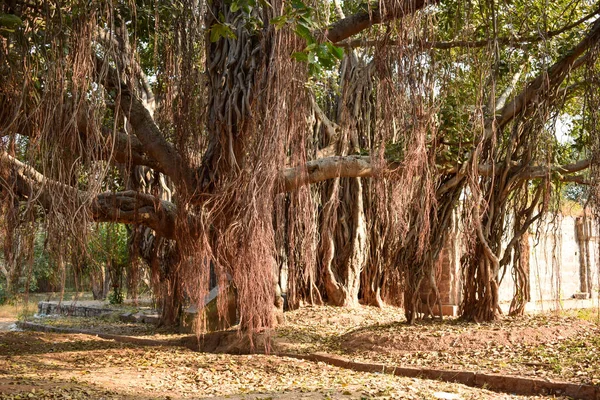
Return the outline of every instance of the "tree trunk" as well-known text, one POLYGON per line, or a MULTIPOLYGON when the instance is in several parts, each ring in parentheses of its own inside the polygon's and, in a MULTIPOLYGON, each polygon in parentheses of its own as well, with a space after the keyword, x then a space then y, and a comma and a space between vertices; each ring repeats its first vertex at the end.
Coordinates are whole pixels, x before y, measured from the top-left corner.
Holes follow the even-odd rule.
POLYGON ((110 278, 110 274, 108 273, 106 265, 101 265, 103 266, 94 267, 90 274, 91 283, 92 287, 92 292, 94 300, 106 300, 107 297, 110 290, 111 283, 110 278))
POLYGON ((180 272, 180 259, 181 255, 178 247, 175 242, 157 237, 153 242, 149 263, 151 267, 153 288, 161 314, 159 324, 160 326, 179 327, 182 321, 184 300, 183 284, 180 272))
POLYGON ((325 230, 322 234, 322 251, 324 266, 324 282, 328 300, 332 305, 353 307, 358 305, 361 276, 366 260, 367 245, 366 240, 366 224, 363 203, 363 192, 361 178, 351 178, 343 180, 337 179, 333 184, 331 200, 337 202, 337 193, 341 181, 345 183, 345 191, 342 197, 345 201, 337 211, 331 201, 326 208, 323 225, 325 230))
POLYGON ((520 237, 519 244, 515 249, 515 253, 513 259, 513 276, 515 287, 515 291, 510 305, 509 314, 511 316, 520 316, 524 315, 526 303, 530 301, 530 256, 529 231, 527 231, 520 237))
MULTIPOLYGON (((157 236, 154 231, 142 225, 132 226, 130 244, 130 264, 137 263, 136 257, 144 260, 151 270, 151 281, 153 292, 156 297, 161 313, 160 325, 169 326, 177 326, 181 323, 184 295, 182 287, 183 283, 179 275, 180 247, 173 241, 157 236)), ((129 179, 129 186, 141 192, 152 194, 162 200, 172 201, 173 192, 170 180, 161 173, 146 167, 135 167, 129 179)))
POLYGON ((162 326, 177 327, 181 325, 183 314, 183 300, 182 285, 180 281, 180 275, 175 271, 170 271, 162 282, 160 290, 159 307, 160 305, 161 312, 159 325, 162 326))
POLYGON ((482 248, 483 244, 478 244, 473 256, 468 259, 464 269, 465 273, 463 277, 465 284, 463 302, 461 305, 461 315, 464 319, 477 322, 493 321, 498 319, 501 315, 501 311, 499 307, 499 297, 498 270, 489 259, 482 248))

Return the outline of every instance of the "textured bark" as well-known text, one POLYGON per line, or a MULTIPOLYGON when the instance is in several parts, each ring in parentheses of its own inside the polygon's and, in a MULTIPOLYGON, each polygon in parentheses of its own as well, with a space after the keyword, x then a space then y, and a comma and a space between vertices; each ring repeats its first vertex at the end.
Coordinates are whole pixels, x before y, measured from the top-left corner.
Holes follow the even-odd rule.
POLYGON ((119 90, 121 110, 127 118, 132 127, 135 134, 143 146, 145 151, 169 177, 180 185, 180 190, 193 190, 195 186, 192 169, 184 161, 182 157, 176 150, 174 146, 169 143, 157 125, 142 99, 138 97, 128 85, 120 80, 117 71, 101 58, 96 57, 96 71, 99 80, 108 89, 119 90))
POLYGON ((283 174, 284 186, 286 191, 291 191, 296 189, 301 186, 338 178, 347 177, 372 177, 375 171, 371 164, 369 156, 350 155, 348 156, 336 156, 310 161, 304 166, 286 169, 283 174))
MULTIPOLYGON (((344 182, 347 191, 341 197, 343 202, 350 207, 349 215, 342 209, 336 210, 336 216, 342 220, 332 226, 333 229, 327 229, 326 238, 323 239, 327 241, 324 253, 324 265, 325 269, 324 282, 328 300, 332 305, 350 307, 358 305, 361 276, 366 261, 367 241, 366 223, 363 205, 363 187, 360 178, 353 178, 348 182, 344 182), (338 213, 343 213, 341 217, 338 213)), ((334 217, 330 214, 326 218, 334 217)))
POLYGON ((515 247, 515 253, 513 259, 513 277, 515 284, 515 292, 512 299, 509 311, 509 316, 519 316, 524 314, 526 303, 531 300, 530 291, 530 256, 529 233, 527 230, 521 237, 519 241, 519 245, 515 247))
POLYGON ((368 11, 360 12, 342 19, 330 26, 325 33, 325 38, 334 43, 338 43, 367 29, 374 25, 401 18, 427 6, 427 5, 436 3, 439 1, 413 0, 403 0, 401 1, 389 0, 380 2, 382 8, 372 8, 368 11))

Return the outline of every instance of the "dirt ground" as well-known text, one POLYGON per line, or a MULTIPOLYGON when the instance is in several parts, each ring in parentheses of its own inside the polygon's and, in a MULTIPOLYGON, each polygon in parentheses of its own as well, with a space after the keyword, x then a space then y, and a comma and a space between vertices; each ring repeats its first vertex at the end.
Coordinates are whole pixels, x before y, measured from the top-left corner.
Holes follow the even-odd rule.
POLYGON ((14 318, 10 318, 0 317, 0 331, 8 331, 12 325, 16 323, 16 321, 14 318))
POLYGON ((442 321, 423 321, 413 326, 406 325, 396 309, 392 308, 381 309, 363 308, 341 312, 334 308, 300 309, 288 316, 288 325, 279 330, 277 339, 279 348, 289 351, 302 352, 324 351, 339 354, 356 361, 374 362, 382 364, 497 373, 589 384, 600 385, 600 324, 596 310, 570 310, 512 318, 506 317, 497 322, 477 324, 453 319, 442 321))
POLYGON ((455 384, 350 371, 323 364, 282 357, 262 355, 233 355, 200 353, 177 347, 138 347, 85 335, 72 335, 32 332, 0 332, 0 399, 30 398, 99 399, 194 398, 216 396, 231 398, 304 398, 309 399, 346 398, 405 398, 409 399, 436 398, 474 399, 509 398, 505 395, 455 384))
MULTIPOLYGON (((173 346, 147 347, 101 339, 91 335, 30 332, 0 332, 0 399, 34 398, 55 399, 176 399, 184 398, 279 399, 347 399, 351 398, 464 399, 549 398, 545 397, 521 397, 450 383, 353 371, 319 363, 272 355, 239 355, 204 353, 173 346)), ((592 313, 581 313, 527 317, 488 324, 468 324, 457 321, 424 322, 412 327, 403 323, 400 310, 394 309, 312 307, 286 313, 286 323, 270 334, 271 354, 281 352, 302 354, 324 352, 342 355, 350 359, 394 365, 491 372, 600 385, 600 334, 592 313)), ((93 328, 112 333, 124 332, 160 341, 170 337, 163 332, 153 335, 148 326, 96 320, 65 318, 44 321, 55 326, 93 328)), ((219 351, 248 352, 249 341, 231 334, 206 336, 201 345, 219 351)), ((263 336, 254 343, 264 343, 263 336)))

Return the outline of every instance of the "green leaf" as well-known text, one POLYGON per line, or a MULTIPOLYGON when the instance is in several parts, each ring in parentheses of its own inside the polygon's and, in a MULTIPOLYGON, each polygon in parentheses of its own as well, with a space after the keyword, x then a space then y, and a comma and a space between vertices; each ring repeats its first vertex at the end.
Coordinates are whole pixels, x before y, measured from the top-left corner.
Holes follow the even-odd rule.
POLYGON ((277 30, 282 28, 287 24, 288 20, 287 16, 285 15, 281 15, 283 16, 276 17, 271 19, 270 22, 273 26, 274 25, 277 30))
POLYGON ((333 54, 337 59, 341 60, 343 57, 344 53, 344 49, 336 46, 331 43, 328 42, 327 45, 331 54, 333 54))
POLYGON ((12 14, 4 14, 0 13, 0 28, 4 28, 6 30, 10 30, 12 31, 17 28, 23 25, 23 23, 21 19, 17 16, 12 14))
POLYGON ((230 25, 217 23, 211 27, 210 32, 210 41, 214 43, 215 42, 222 38, 236 39, 236 36, 230 25))
POLYGON ((314 42, 311 31, 305 26, 300 24, 297 24, 296 29, 296 33, 301 37, 306 40, 309 44, 314 42))
POLYGON ((292 0, 292 7, 297 10, 304 10, 308 9, 308 8, 305 3, 300 0, 292 0))
POLYGON ((304 52, 295 52, 290 56, 294 59, 301 62, 308 62, 308 53, 304 52))

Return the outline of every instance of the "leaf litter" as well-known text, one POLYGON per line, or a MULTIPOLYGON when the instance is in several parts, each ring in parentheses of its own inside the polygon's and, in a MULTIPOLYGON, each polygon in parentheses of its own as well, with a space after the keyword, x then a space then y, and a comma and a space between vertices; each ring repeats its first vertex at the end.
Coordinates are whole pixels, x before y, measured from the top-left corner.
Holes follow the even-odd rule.
MULTIPOLYGON (((389 399, 393 398, 428 399, 549 398, 513 396, 458 384, 353 371, 319 363, 272 355, 240 355, 201 353, 175 346, 145 347, 105 340, 89 335, 28 332, 0 332, 0 399, 142 399, 217 398, 338 399, 346 398, 389 399)), ((454 320, 439 322, 423 322, 414 326, 404 325, 401 311, 392 307, 380 309, 365 307, 346 309, 327 307, 308 307, 286 314, 286 323, 271 334, 273 352, 297 353, 330 352, 355 360, 382 364, 501 373, 598 384, 600 342, 597 325, 572 316, 556 315, 530 316, 486 324, 469 324, 454 320)), ((109 320, 63 319, 53 319, 53 325, 91 329, 89 325, 101 326, 101 332, 120 334, 122 325, 109 320)), ((143 326, 137 331, 140 336, 167 341, 170 336, 143 326)), ((129 327, 126 333, 135 334, 137 327, 129 327)))

